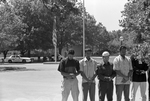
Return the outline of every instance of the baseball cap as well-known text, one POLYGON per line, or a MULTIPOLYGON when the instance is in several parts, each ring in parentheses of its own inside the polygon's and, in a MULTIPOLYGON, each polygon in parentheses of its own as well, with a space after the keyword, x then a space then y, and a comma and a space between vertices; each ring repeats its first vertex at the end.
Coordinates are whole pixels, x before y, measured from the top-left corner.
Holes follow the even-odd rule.
POLYGON ((104 51, 102 54, 102 56, 109 56, 110 55, 108 51, 104 51))
POLYGON ((85 52, 91 52, 93 51, 89 48, 87 48, 86 47, 85 52))
POLYGON ((73 49, 69 49, 68 52, 68 54, 74 55, 75 51, 73 49))

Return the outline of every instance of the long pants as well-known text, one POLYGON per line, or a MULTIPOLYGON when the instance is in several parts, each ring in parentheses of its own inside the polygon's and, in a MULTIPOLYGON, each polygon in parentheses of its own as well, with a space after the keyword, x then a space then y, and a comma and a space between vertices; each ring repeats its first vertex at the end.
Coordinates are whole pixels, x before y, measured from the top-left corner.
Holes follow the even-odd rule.
POLYGON ((130 101, 129 97, 129 93, 130 85, 128 84, 118 84, 120 85, 116 85, 116 89, 117 101, 121 101, 122 97, 122 92, 124 92, 124 95, 125 101, 130 101))
POLYGON ((131 94, 131 101, 135 101, 136 94, 138 87, 140 87, 140 91, 142 99, 142 101, 146 101, 146 82, 134 82, 132 83, 131 94))
POLYGON ((78 81, 75 77, 75 79, 65 79, 64 77, 62 84, 62 101, 67 101, 68 97, 70 93, 71 92, 73 100, 74 101, 78 101, 79 91, 78 85, 78 81))
POLYGON ((149 101, 150 101, 150 71, 149 69, 148 76, 148 83, 149 87, 148 85, 149 90, 148 93, 149 97, 149 101))
POLYGON ((99 84, 99 101, 104 101, 105 97, 106 94, 107 96, 107 101, 112 101, 113 99, 113 83, 111 80, 110 82, 100 81, 99 84))
POLYGON ((91 83, 85 82, 87 83, 82 83, 83 97, 83 101, 87 101, 87 96, 89 91, 89 93, 90 101, 95 101, 95 83, 91 83))

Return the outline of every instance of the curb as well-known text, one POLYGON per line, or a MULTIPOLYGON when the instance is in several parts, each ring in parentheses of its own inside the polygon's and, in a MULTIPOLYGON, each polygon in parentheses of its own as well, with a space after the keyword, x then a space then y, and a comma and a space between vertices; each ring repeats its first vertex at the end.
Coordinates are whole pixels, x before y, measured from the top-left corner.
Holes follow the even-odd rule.
POLYGON ((43 64, 59 64, 61 62, 43 62, 43 64))
POLYGON ((26 70, 26 67, 13 67, 7 66, 9 67, 0 67, 0 71, 12 71, 17 70, 15 71, 20 70, 26 70))

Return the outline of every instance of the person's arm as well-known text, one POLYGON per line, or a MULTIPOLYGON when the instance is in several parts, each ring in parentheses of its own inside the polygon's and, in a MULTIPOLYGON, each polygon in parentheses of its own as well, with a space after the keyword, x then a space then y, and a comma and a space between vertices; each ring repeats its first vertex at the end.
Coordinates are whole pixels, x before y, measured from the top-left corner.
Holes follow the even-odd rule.
POLYGON ((89 81, 89 79, 88 79, 83 71, 80 71, 81 76, 87 81, 89 81))
POLYGON ((96 71, 91 79, 92 82, 96 77, 97 76, 96 71))
POLYGON ((128 77, 131 78, 133 74, 133 69, 137 68, 134 66, 134 61, 133 63, 131 57, 129 60, 130 71, 129 69, 128 77))
POLYGON ((86 76, 83 69, 84 68, 82 59, 79 63, 80 63, 80 74, 86 81, 90 81, 89 80, 86 76))
POLYGON ((115 70, 117 75, 118 75, 124 78, 128 78, 129 77, 125 75, 119 70, 115 70))
POLYGON ((116 75, 116 73, 113 69, 112 74, 111 76, 110 76, 112 80, 116 75))
POLYGON ((105 76, 100 73, 98 76, 99 76, 99 80, 106 81, 110 81, 111 79, 111 77, 109 77, 105 76))
POLYGON ((61 76, 62 75, 65 77, 70 77, 74 75, 70 73, 61 72, 61 76))
POLYGON ((143 67, 144 71, 146 71, 150 68, 149 67, 148 65, 145 61, 143 64, 145 65, 143 66, 144 68, 143 67))
POLYGON ((136 59, 132 56, 131 55, 130 59, 132 66, 133 71, 136 71, 137 69, 136 67, 137 61, 138 60, 134 60, 136 59))
POLYGON ((104 81, 110 81, 110 77, 104 76, 102 72, 104 71, 101 69, 101 65, 100 64, 97 68, 97 70, 96 74, 98 75, 98 79, 104 81))
POLYGON ((113 67, 113 63, 112 65, 111 63, 112 73, 110 77, 112 80, 116 75, 116 73, 113 67))
POLYGON ((80 74, 80 64, 78 60, 76 60, 76 69, 77 73, 74 75, 77 76, 80 74))
POLYGON ((97 69, 98 64, 95 60, 94 62, 94 66, 95 70, 93 77, 91 79, 92 82, 96 77, 97 75, 97 72, 96 74, 98 67, 97 69))

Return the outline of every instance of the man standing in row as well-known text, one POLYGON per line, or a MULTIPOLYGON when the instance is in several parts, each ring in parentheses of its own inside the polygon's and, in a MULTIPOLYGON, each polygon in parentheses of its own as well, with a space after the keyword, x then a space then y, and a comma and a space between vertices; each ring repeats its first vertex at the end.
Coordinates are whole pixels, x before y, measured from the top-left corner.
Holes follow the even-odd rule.
POLYGON ((104 101, 105 97, 106 94, 107 96, 107 101, 113 101, 113 79, 116 75, 115 71, 113 69, 113 64, 109 62, 109 56, 110 56, 109 52, 106 51, 102 53, 103 62, 98 65, 96 73, 98 75, 99 83, 99 101, 104 101))
POLYGON ((97 62, 93 59, 91 58, 92 52, 93 51, 89 48, 85 49, 85 51, 86 57, 84 59, 80 60, 80 70, 82 78, 82 83, 83 97, 83 101, 87 101, 87 96, 89 91, 90 101, 95 101, 95 82, 96 72, 95 74, 97 67, 97 62))
POLYGON ((124 95, 125 101, 130 101, 129 96, 130 83, 130 79, 132 74, 132 64, 130 58, 126 56, 126 48, 125 46, 121 46, 119 50, 120 51, 120 55, 115 58, 113 62, 114 66, 114 70, 116 71, 116 80, 115 78, 116 89, 117 101, 121 101, 122 97, 122 92, 124 92, 124 95))
POLYGON ((73 98, 73 101, 78 101, 79 92, 78 85, 78 81, 76 77, 77 76, 78 76, 80 72, 79 73, 80 68, 79 65, 79 61, 76 60, 72 57, 74 57, 74 53, 75 53, 73 49, 70 49, 68 52, 68 57, 62 60, 59 65, 58 69, 59 73, 60 71, 62 76, 63 76, 62 87, 62 101, 67 101, 68 97, 70 93, 70 90, 73 98))

